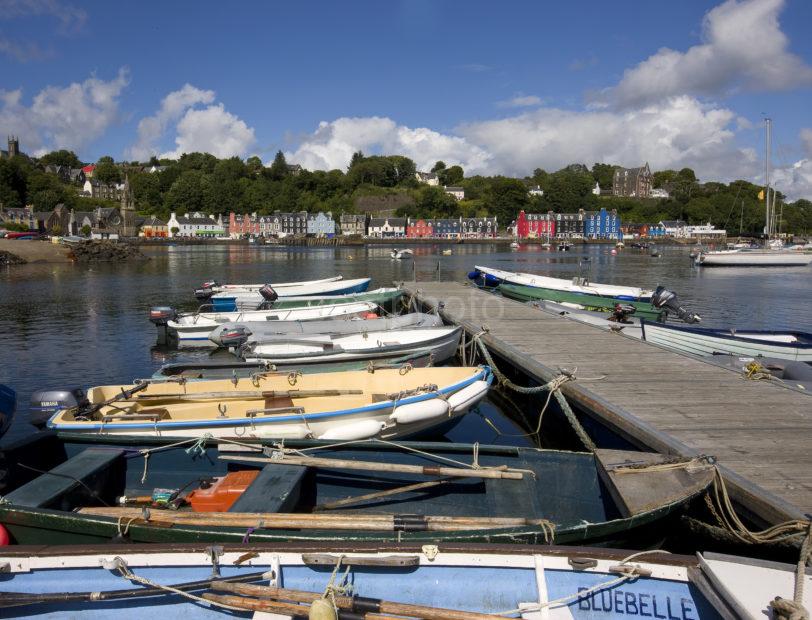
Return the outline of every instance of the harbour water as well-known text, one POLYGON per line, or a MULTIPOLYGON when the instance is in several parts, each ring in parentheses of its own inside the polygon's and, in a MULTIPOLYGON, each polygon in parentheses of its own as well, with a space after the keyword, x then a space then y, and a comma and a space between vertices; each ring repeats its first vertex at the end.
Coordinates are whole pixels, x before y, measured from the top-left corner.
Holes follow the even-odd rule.
MULTIPOLYGON (((146 318, 150 306, 169 305, 186 311, 196 308, 192 288, 211 278, 224 282, 271 282, 318 279, 340 273, 346 278, 372 276, 371 289, 413 279, 462 281, 475 264, 569 278, 580 274, 598 282, 634 285, 651 288, 661 283, 676 291, 685 304, 702 315, 704 326, 812 331, 812 291, 809 268, 747 269, 699 269, 692 266, 686 247, 664 247, 660 258, 650 257, 649 252, 625 248, 612 255, 610 245, 574 246, 570 252, 553 252, 532 244, 512 251, 501 245, 416 245, 414 260, 392 261, 389 246, 321 248, 225 245, 146 247, 150 261, 111 265, 31 264, 0 270, 0 329, 4 337, 0 353, 0 382, 12 386, 18 393, 18 420, 12 433, 21 435, 32 430, 25 423, 30 392, 45 387, 72 387, 122 383, 150 375, 164 363, 209 355, 208 351, 175 350, 156 346, 156 329, 146 318), (440 251, 451 248, 454 254, 444 257, 440 251)), ((456 441, 530 444, 529 438, 519 437, 521 429, 491 401, 482 406, 482 416, 468 416, 447 437, 456 441), (498 435, 484 419, 489 418, 504 435, 498 435)))

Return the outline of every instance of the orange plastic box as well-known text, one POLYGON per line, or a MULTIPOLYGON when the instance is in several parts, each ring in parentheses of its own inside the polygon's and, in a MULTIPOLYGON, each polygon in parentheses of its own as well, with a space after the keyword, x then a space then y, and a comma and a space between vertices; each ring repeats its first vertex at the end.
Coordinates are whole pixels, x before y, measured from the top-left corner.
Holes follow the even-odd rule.
POLYGON ((216 478, 210 487, 196 489, 188 494, 187 501, 191 504, 193 512, 227 512, 259 474, 259 470, 247 470, 228 473, 225 477, 216 478))

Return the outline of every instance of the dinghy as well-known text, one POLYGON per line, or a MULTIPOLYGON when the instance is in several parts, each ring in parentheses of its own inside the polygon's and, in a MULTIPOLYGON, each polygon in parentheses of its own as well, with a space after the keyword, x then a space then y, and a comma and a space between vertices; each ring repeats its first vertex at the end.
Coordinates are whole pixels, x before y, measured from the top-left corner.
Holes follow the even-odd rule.
MULTIPOLYGON (((395 541, 403 545, 436 544, 441 551, 454 542, 490 542, 516 545, 543 543, 621 545, 631 540, 644 545, 642 526, 657 523, 704 492, 715 476, 715 467, 700 458, 682 467, 660 467, 672 460, 660 454, 609 450, 581 453, 499 446, 379 441, 343 443, 285 441, 284 448, 245 439, 234 441, 150 437, 100 436, 95 432, 73 437, 63 433, 3 449, 8 465, 0 521, 17 544, 63 544, 105 542, 124 534, 133 542, 291 542, 309 540, 321 550, 325 542, 351 539, 356 544, 376 544, 395 541), (34 477, 31 468, 47 473, 34 477)), ((405 415, 419 415, 415 409, 399 410, 405 415)), ((454 395, 447 402, 456 408, 454 395)), ((647 536, 658 536, 651 527, 647 536)))
POLYGON ((482 286, 494 287, 504 283, 537 288, 545 291, 557 291, 584 295, 603 296, 625 301, 650 301, 653 291, 635 287, 611 285, 590 282, 584 278, 576 278, 569 280, 519 272, 512 272, 481 266, 475 266, 474 270, 467 277, 482 286))
POLYGON ((399 260, 411 258, 413 257, 413 250, 406 248, 408 249, 393 249, 390 253, 391 258, 399 260))
POLYGON ((238 355, 247 361, 265 360, 274 364, 302 364, 357 360, 381 360, 410 355, 432 354, 439 365, 455 355, 461 336, 461 327, 451 326, 344 334, 268 336, 260 342, 248 343, 238 350, 238 355))
POLYGON ((48 421, 48 427, 56 430, 115 436, 125 434, 160 436, 199 436, 207 433, 219 437, 262 437, 283 438, 362 439, 372 437, 400 437, 421 432, 462 415, 486 394, 492 378, 488 368, 405 368, 373 372, 290 373, 269 371, 241 379, 200 381, 142 382, 134 385, 93 387, 87 393, 87 400, 75 407, 60 410, 48 421))
MULTIPOLYGON (((253 284, 220 284, 215 279, 202 284, 201 287, 195 290, 195 296, 201 300, 205 300, 218 293, 257 291, 268 284, 267 283, 253 284)), ((275 290, 286 291, 303 287, 307 287, 324 284, 333 283, 343 280, 343 276, 339 275, 330 278, 308 281, 277 283, 272 284, 275 290)))
MULTIPOLYGON (((411 313, 382 319, 373 314, 369 318, 360 319, 297 321, 238 321, 225 323, 212 331, 209 335, 209 340, 218 347, 237 347, 247 343, 258 343, 269 337, 281 335, 344 334, 364 333, 426 327, 439 327, 443 325, 442 319, 437 314, 417 313, 411 313)), ((307 309, 316 310, 321 307, 307 309)))
POLYGON ((214 311, 232 311, 244 308, 256 309, 258 305, 266 301, 272 302, 289 297, 314 296, 331 296, 365 292, 370 284, 371 278, 361 278, 357 279, 318 283, 279 289, 267 284, 257 290, 239 290, 217 293, 211 296, 210 301, 214 311))
POLYGON ((264 302, 263 305, 277 309, 282 308, 301 307, 365 301, 370 301, 382 307, 389 306, 389 310, 404 293, 402 289, 390 287, 391 288, 380 288, 365 292, 340 295, 310 295, 283 297, 271 302, 264 302))
POLYGON ((291 323, 315 321, 321 323, 328 320, 347 319, 364 316, 377 310, 377 305, 371 302, 354 302, 349 303, 311 307, 233 312, 209 312, 182 314, 172 318, 166 318, 167 313, 156 309, 151 310, 150 318, 160 329, 162 320, 166 320, 166 327, 169 337, 177 340, 179 345, 189 345, 212 346, 209 336, 219 325, 242 321, 292 324, 291 323))
POLYGON ((702 252, 696 256, 695 263, 700 266, 708 267, 712 266, 765 267, 805 266, 812 263, 812 252, 801 252, 788 249, 758 249, 743 248, 739 249, 702 252))
MULTIPOLYGON (((317 610, 328 586, 353 588, 330 599, 340 613, 363 618, 371 608, 390 617, 473 620, 503 617, 510 609, 526 618, 601 618, 619 620, 631 617, 683 620, 717 620, 724 617, 769 619, 768 605, 776 596, 793 599, 793 566, 710 553, 694 556, 673 555, 659 550, 635 551, 539 546, 519 548, 482 544, 453 548, 395 544, 323 543, 317 550, 304 544, 286 545, 263 544, 247 541, 239 545, 159 544, 138 547, 120 543, 67 549, 56 547, 4 547, 0 561, 7 568, 0 603, 6 618, 61 617, 142 619, 147 615, 193 619, 235 617, 234 606, 260 617, 286 618, 305 617, 317 610)), ((807 576, 803 605, 810 607, 812 578, 807 576)))
POLYGON ((652 323, 643 320, 642 325, 643 339, 647 341, 672 349, 702 356, 725 354, 754 357, 764 357, 812 363, 812 333, 789 331, 773 331, 699 328, 672 324, 668 325, 652 323))

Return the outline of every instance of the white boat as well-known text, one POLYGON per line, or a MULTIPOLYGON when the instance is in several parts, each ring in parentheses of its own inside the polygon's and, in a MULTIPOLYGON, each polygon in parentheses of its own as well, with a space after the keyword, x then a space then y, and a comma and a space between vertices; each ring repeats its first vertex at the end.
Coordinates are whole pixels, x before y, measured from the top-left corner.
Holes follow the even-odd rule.
POLYGON ((803 266, 812 264, 812 252, 800 251, 789 249, 761 249, 739 248, 741 249, 724 250, 701 253, 695 259, 697 265, 704 266, 803 266))
POLYGON ((393 249, 390 253, 391 258, 400 260, 404 259, 413 258, 413 251, 410 249, 393 249))
POLYGON ((510 248, 513 249, 518 249, 520 248, 520 244, 517 242, 511 242, 510 244, 510 248))
POLYGON ((217 346, 234 347, 253 342, 260 342, 269 337, 296 334, 302 335, 311 334, 344 334, 385 331, 410 328, 439 327, 443 325, 442 319, 437 314, 419 313, 411 313, 403 315, 383 318, 378 317, 361 319, 298 321, 262 321, 230 322, 216 328, 209 334, 209 340, 217 346))
MULTIPOLYGON (((213 295, 218 293, 237 292, 258 291, 269 283, 249 284, 221 284, 214 280, 203 282, 200 288, 195 290, 195 296, 199 299, 207 299, 213 295)), ((334 277, 310 281, 273 283, 273 289, 281 291, 287 291, 294 288, 301 287, 305 287, 322 284, 331 283, 343 280, 343 276, 339 275, 334 277)))
POLYGON ((529 273, 512 272, 476 265, 474 271, 469 274, 469 278, 479 283, 483 283, 487 286, 496 286, 503 282, 514 284, 569 292, 588 295, 596 295, 616 298, 620 300, 649 301, 654 291, 633 287, 603 284, 590 282, 583 278, 576 278, 569 280, 538 275, 529 273))
POLYGON ((273 336, 256 343, 248 343, 239 350, 239 355, 248 362, 265 361, 271 364, 303 364, 357 360, 376 360, 413 355, 433 355, 435 363, 442 363, 455 355, 461 335, 461 327, 429 327, 416 329, 406 329, 355 334, 342 334, 273 336))
MULTIPOLYGON (((318 545, 257 543, 247 537, 241 545, 213 547, 208 542, 183 545, 176 543, 86 545, 73 548, 4 546, 0 561, 7 568, 4 576, 3 609, 16 617, 61 617, 141 619, 151 614, 188 620, 235 617, 234 610, 220 605, 227 601, 244 609, 255 618, 289 619, 295 616, 307 617, 328 587, 351 583, 353 599, 337 596, 341 613, 351 613, 353 606, 413 617, 466 618, 472 613, 504 618, 504 610, 519 610, 513 617, 558 620, 577 618, 703 620, 729 618, 768 620, 776 618, 769 604, 777 597, 791 601, 794 596, 794 565, 712 553, 683 556, 657 551, 627 551, 582 547, 526 546, 516 550, 504 545, 468 543, 463 550, 433 545, 405 547, 394 543, 324 542, 318 545), (347 577, 330 577, 337 566, 347 577), (278 603, 294 599, 305 603, 278 603)), ((812 575, 803 576, 801 604, 808 609, 812 604, 812 575)))
POLYGON ((183 382, 146 382, 134 385, 93 387, 87 393, 87 404, 57 411, 48 422, 48 426, 56 431, 117 435, 194 437, 205 433, 215 437, 268 438, 309 438, 339 440, 404 437, 446 423, 451 418, 463 415, 486 395, 493 376, 487 367, 433 367, 429 368, 391 369, 306 374, 266 372, 247 378, 183 382))
POLYGON ((177 340, 179 345, 192 345, 209 346, 213 344, 209 339, 211 332, 221 324, 246 321, 255 322, 260 321, 268 323, 312 321, 320 322, 331 319, 347 319, 364 316, 377 310, 377 304, 370 302, 357 302, 351 303, 284 309, 275 309, 237 312, 210 312, 183 314, 167 322, 168 335, 177 340))
POLYGON ((371 278, 345 279, 327 282, 320 282, 287 287, 278 290, 272 285, 265 285, 258 290, 244 290, 226 291, 212 295, 210 300, 214 310, 223 311, 231 311, 247 307, 255 309, 260 303, 291 297, 330 295, 329 296, 365 292, 370 284, 371 278))

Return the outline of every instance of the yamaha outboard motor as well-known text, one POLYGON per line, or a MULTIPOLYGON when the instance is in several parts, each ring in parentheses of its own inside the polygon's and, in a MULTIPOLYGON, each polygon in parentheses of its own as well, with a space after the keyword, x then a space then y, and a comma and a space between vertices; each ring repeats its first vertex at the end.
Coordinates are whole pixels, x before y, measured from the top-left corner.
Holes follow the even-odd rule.
POLYGON ((701 321, 701 317, 697 314, 691 312, 681 305, 675 293, 662 286, 658 286, 651 298, 651 304, 656 308, 665 310, 668 312, 672 312, 681 319, 687 323, 696 323, 701 321))
POLYGON ((213 280, 202 283, 200 288, 196 289, 194 292, 196 298, 201 301, 209 299, 214 293, 213 288, 219 285, 217 281, 213 280))
POLYGON ((176 319, 177 313, 174 308, 167 306, 159 306, 150 309, 149 318, 150 322, 156 325, 158 332, 158 344, 166 344, 168 335, 167 330, 167 325, 170 320, 176 319))
POLYGON ((85 390, 81 388, 75 388, 73 389, 62 389, 40 390, 33 393, 30 400, 30 422, 35 426, 44 426, 48 419, 59 410, 72 407, 89 405, 85 390))
POLYGON ((267 302, 274 302, 279 298, 278 293, 274 290, 270 284, 266 284, 259 289, 260 294, 267 302))
POLYGON ((231 327, 224 327, 218 330, 213 330, 209 336, 210 340, 219 346, 230 348, 232 347, 237 348, 244 344, 252 333, 247 327, 241 326, 235 326, 231 327))
POLYGON ((632 322, 627 318, 636 313, 636 307, 629 304, 616 304, 610 317, 608 320, 614 322, 627 324, 632 322))

